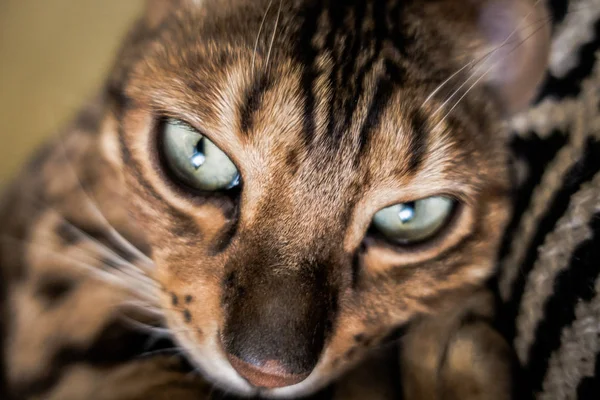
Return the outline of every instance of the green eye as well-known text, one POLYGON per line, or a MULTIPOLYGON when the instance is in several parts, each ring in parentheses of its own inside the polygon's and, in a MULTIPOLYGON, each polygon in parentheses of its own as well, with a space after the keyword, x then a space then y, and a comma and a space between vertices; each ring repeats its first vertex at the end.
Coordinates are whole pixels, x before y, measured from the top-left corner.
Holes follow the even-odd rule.
POLYGON ((388 207, 376 213, 373 219, 373 226, 385 236, 389 240, 402 244, 408 244, 429 239, 439 231, 449 219, 455 205, 455 201, 445 196, 435 196, 411 202, 403 203, 388 207))
POLYGON ((180 121, 174 119, 170 119, 165 122, 164 132, 163 149, 168 166, 177 178, 181 179, 184 183, 194 188, 205 191, 216 191, 230 189, 239 185, 240 181, 240 175, 236 167, 226 154, 213 143, 190 126, 180 121))

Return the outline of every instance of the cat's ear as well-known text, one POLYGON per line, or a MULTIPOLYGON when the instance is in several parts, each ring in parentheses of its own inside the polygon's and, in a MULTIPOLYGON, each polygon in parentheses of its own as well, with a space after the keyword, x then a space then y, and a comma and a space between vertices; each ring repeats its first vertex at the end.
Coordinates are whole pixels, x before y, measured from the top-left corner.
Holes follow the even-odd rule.
POLYGON ((545 74, 548 62, 550 46, 551 20, 543 0, 484 0, 479 11, 478 28, 484 41, 478 55, 485 60, 480 70, 485 75, 483 79, 499 94, 507 114, 512 114, 526 107, 532 100, 536 94, 545 74))
POLYGON ((145 13, 145 19, 148 26, 152 28, 156 27, 162 23, 171 13, 180 8, 186 6, 199 6, 203 0, 146 0, 145 13))

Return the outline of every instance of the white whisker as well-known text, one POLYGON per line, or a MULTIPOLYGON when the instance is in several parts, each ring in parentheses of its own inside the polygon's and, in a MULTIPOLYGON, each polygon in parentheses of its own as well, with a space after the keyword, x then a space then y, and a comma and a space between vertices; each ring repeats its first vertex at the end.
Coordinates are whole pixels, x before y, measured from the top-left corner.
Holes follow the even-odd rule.
POLYGON ((116 252, 112 249, 100 241, 84 231, 80 228, 72 223, 63 216, 56 211, 57 210, 52 209, 61 220, 72 229, 76 231, 77 234, 83 237, 91 244, 95 246, 94 248, 105 256, 110 257, 111 261, 115 261, 120 264, 124 264, 132 268, 139 270, 146 275, 150 271, 146 271, 121 256, 116 252))
POLYGON ((160 287, 153 281, 141 275, 129 274, 124 271, 117 269, 111 269, 110 272, 86 262, 72 257, 69 257, 57 251, 35 242, 27 242, 21 239, 14 238, 6 235, 2 235, 0 240, 15 242, 19 244, 25 243, 30 246, 32 246, 39 251, 47 253, 60 260, 64 260, 77 265, 88 273, 90 277, 96 278, 102 281, 115 286, 121 287, 130 291, 141 298, 152 301, 160 287))
POLYGON ((136 254, 140 258, 150 265, 155 265, 150 258, 149 258, 120 234, 110 223, 91 196, 85 188, 80 179, 68 156, 67 150, 63 140, 59 140, 63 155, 71 171, 74 175, 80 189, 86 200, 86 205, 103 225, 109 229, 109 233, 111 233, 117 241, 136 254))
POLYGON ((148 324, 127 316, 123 316, 122 319, 132 328, 142 331, 147 332, 151 332, 161 337, 171 337, 174 331, 168 328, 161 327, 148 324))
MULTIPOLYGON (((479 65, 459 87, 455 89, 451 95, 438 107, 432 115, 437 115, 454 97, 468 82, 476 76, 476 75, 486 64, 481 62, 483 61, 507 45, 511 39, 521 28, 524 21, 533 13, 530 12, 523 17, 519 23, 501 43, 493 49, 481 57, 477 62, 479 65)), ((445 81, 450 81, 454 76, 465 68, 464 66, 445 81)), ((493 68, 487 68, 489 69, 482 75, 485 76, 493 68)), ((538 0, 534 4, 535 7, 542 0, 538 0)), ((426 102, 433 96, 429 95, 425 102, 426 102)), ((547 24, 547 19, 543 19, 547 24)), ((492 65, 494 66, 499 62, 497 62, 492 65)), ((477 79, 477 81, 481 81, 481 79, 477 79)), ((436 91, 440 91, 439 87, 436 91)), ((519 44, 523 43, 522 40, 519 44)), ((514 51, 514 48, 510 53, 514 51)), ((466 66, 470 64, 469 62, 466 66)))
MULTIPOLYGON (((465 92, 446 113, 438 123, 434 126, 433 130, 435 130, 439 125, 443 123, 448 116, 470 92, 480 81, 484 79, 487 74, 501 61, 499 60, 494 63, 477 79, 475 81, 471 86, 469 86, 465 92)), ((539 29, 543 28, 543 23, 542 26, 534 31, 533 33, 521 41, 512 49, 507 53, 507 55, 511 53, 516 50, 519 46, 539 31, 539 29)))
POLYGON ((154 303, 149 303, 143 300, 128 300, 130 301, 125 301, 120 304, 124 307, 128 307, 128 306, 137 310, 141 310, 148 311, 155 314, 160 316, 164 316, 164 309, 159 307, 154 303))
MULTIPOLYGON (((104 252, 105 259, 99 258, 88 252, 81 247, 73 247, 71 250, 77 254, 97 262, 103 264, 107 261, 114 263, 120 271, 132 277, 153 285, 159 285, 156 281, 147 275, 145 271, 141 269, 137 266, 121 257, 98 241, 94 241, 90 242, 95 246, 95 249, 104 252)), ((25 243, 37 244, 34 240, 25 243)))
MULTIPOLYGON (((116 257, 123 262, 127 263, 138 268, 139 267, 126 260, 111 248, 86 232, 70 221, 55 208, 47 204, 43 204, 42 200, 32 200, 38 202, 50 211, 66 225, 71 229, 73 229, 80 236, 85 238, 88 242, 94 244, 97 250, 106 255, 110 255, 116 257)), ((115 236, 116 231, 111 225, 106 232, 108 234, 121 245, 126 247, 137 256, 136 258, 144 262, 144 264, 150 264, 150 267, 146 266, 148 272, 152 272, 154 269, 154 264, 152 260, 142 253, 134 246, 130 245, 128 241, 119 239, 119 236, 115 236)))
POLYGON ((421 106, 421 108, 427 104, 437 93, 457 75, 465 69, 477 61, 473 60, 472 60, 466 64, 461 68, 456 71, 452 74, 432 91, 429 96, 425 99, 421 106))
POLYGON ((268 69, 268 67, 270 58, 273 47, 276 34, 280 20, 282 8, 282 4, 283 0, 280 0, 279 5, 278 11, 272 35, 266 59, 266 65, 268 69))
POLYGON ((140 358, 145 358, 153 356, 161 355, 166 354, 171 354, 176 356, 181 354, 185 354, 186 352, 187 351, 183 348, 179 347, 172 347, 174 348, 169 348, 151 351, 145 352, 137 356, 138 360, 140 358))
POLYGON ((124 238, 113 226, 109 225, 109 229, 108 233, 110 233, 115 240, 121 245, 136 255, 138 259, 142 260, 146 263, 148 267, 154 269, 155 265, 154 261, 135 246, 129 241, 124 238))
POLYGON ((252 60, 252 74, 254 78, 255 68, 255 62, 260 36, 262 32, 265 21, 269 11, 272 5, 273 0, 270 0, 268 4, 267 8, 263 16, 259 29, 255 42, 252 60))

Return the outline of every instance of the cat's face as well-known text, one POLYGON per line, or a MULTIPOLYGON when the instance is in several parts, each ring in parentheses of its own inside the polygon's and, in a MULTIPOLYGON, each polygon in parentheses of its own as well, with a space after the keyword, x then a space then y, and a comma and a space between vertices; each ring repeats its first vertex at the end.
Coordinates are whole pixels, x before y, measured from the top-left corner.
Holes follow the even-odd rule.
MULTIPOLYGON (((485 74, 463 67, 481 54, 482 2, 424 1, 230 1, 166 2, 152 9, 127 43, 111 81, 115 110, 113 126, 118 133, 122 168, 131 197, 131 210, 150 245, 164 293, 162 302, 170 327, 191 358, 215 383, 237 393, 276 396, 304 395, 324 385, 391 335, 396 328, 421 315, 440 312, 462 300, 491 274, 500 234, 508 215, 508 184, 501 115, 506 97, 485 74), (481 76, 483 84, 471 86, 481 76)), ((525 98, 533 89, 521 86, 525 98)))

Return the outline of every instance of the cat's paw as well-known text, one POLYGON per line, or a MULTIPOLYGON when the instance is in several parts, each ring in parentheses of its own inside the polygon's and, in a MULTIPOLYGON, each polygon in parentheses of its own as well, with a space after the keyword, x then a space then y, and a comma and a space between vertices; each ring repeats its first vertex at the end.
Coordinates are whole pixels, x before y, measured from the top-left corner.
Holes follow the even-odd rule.
POLYGON ((118 367, 105 369, 82 366, 73 367, 55 389, 44 398, 44 400, 172 400, 196 400, 211 399, 214 388, 196 375, 188 374, 181 366, 178 360, 172 357, 152 357, 152 358, 136 360, 118 367))
POLYGON ((492 326, 487 316, 468 311, 448 317, 442 317, 420 322, 405 336, 401 361, 404 398, 414 400, 510 400, 515 392, 513 379, 514 355, 511 348, 502 336, 492 326))

